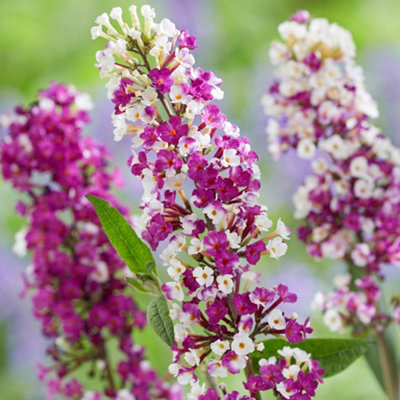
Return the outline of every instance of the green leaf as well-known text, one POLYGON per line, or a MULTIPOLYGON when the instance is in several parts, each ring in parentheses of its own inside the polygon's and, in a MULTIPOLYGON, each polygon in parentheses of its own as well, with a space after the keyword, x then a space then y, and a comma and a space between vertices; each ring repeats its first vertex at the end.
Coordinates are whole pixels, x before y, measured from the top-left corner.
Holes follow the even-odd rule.
POLYGON ((147 310, 147 317, 149 322, 153 329, 162 340, 170 347, 172 347, 174 340, 174 330, 173 323, 169 315, 169 310, 168 306, 167 301, 164 295, 160 295, 160 296, 152 300, 149 304, 147 310))
POLYGON ((330 377, 344 370, 359 357, 365 354, 372 342, 358 339, 334 339, 324 338, 322 339, 308 339, 303 342, 292 344, 283 339, 274 339, 263 341, 265 348, 263 352, 252 355, 253 366, 258 369, 258 360, 262 358, 267 358, 273 356, 279 356, 276 352, 286 346, 299 348, 311 354, 312 358, 320 362, 320 367, 325 369, 324 377, 330 377))
POLYGON ((100 220, 104 230, 112 245, 118 253, 121 258, 128 266, 133 273, 138 274, 149 274, 148 265, 155 265, 154 259, 150 250, 137 235, 129 224, 116 208, 111 205, 106 201, 98 197, 91 195, 87 195, 88 200, 92 203, 100 220))

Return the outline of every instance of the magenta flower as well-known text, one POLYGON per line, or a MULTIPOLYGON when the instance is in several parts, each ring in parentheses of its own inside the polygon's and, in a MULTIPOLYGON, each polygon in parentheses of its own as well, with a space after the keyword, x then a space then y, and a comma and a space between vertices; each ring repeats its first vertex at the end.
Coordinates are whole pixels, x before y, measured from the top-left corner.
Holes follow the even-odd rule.
POLYGON ((164 94, 169 92, 174 82, 173 78, 171 76, 171 72, 168 68, 164 67, 160 68, 162 69, 154 68, 154 69, 150 71, 149 76, 152 80, 153 84, 154 87, 162 93, 164 94))

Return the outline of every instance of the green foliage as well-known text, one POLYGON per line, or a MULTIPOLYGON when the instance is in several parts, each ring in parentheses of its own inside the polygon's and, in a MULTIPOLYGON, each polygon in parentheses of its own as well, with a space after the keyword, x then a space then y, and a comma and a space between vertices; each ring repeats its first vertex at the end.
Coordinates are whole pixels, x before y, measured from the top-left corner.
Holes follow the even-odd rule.
POLYGON ((365 354, 372 342, 358 339, 336 339, 324 338, 322 339, 307 339, 306 341, 295 344, 292 344, 283 339, 272 339, 264 341, 265 348, 262 353, 255 353, 252 359, 255 368, 258 368, 258 363, 259 359, 273 356, 277 356, 277 351, 286 346, 294 348, 299 348, 311 354, 312 358, 320 362, 320 367, 325 369, 324 377, 330 377, 344 370, 358 358, 365 354))
POLYGON ((169 310, 168 306, 167 301, 164 295, 160 295, 160 296, 152 300, 149 304, 147 310, 147 317, 150 324, 159 337, 170 347, 174 344, 174 330, 173 323, 169 315, 169 310))
POLYGON ((149 249, 137 235, 129 224, 117 209, 104 200, 98 197, 89 194, 87 197, 94 207, 105 232, 111 243, 122 259, 134 274, 148 274, 148 265, 154 265, 154 259, 149 249))

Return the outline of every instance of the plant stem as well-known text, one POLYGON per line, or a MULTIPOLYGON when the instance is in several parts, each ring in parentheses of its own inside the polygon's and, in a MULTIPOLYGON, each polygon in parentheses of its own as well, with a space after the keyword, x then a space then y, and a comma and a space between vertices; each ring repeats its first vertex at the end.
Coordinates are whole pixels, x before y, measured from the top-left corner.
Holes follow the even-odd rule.
MULTIPOLYGON (((245 369, 245 374, 247 378, 247 380, 250 376, 254 375, 254 371, 252 363, 250 358, 249 356, 245 369)), ((251 394, 255 399, 256 400, 262 400, 260 393, 261 392, 258 392, 254 394, 251 393, 251 394)))
POLYGON ((112 388, 114 392, 116 389, 116 388, 113 377, 111 368, 110 361, 109 361, 106 349, 104 342, 102 346, 103 348, 103 353, 105 364, 105 369, 107 377, 107 379, 111 388, 112 388))
POLYGON ((211 389, 212 388, 219 396, 219 389, 216 381, 215 378, 210 375, 207 369, 206 370, 205 375, 207 382, 211 389))
POLYGON ((398 388, 397 378, 397 374, 394 368, 391 361, 390 351, 385 336, 384 332, 378 331, 377 330, 376 335, 377 341, 381 363, 382 371, 385 384, 386 392, 389 400, 398 400, 397 394, 398 388))

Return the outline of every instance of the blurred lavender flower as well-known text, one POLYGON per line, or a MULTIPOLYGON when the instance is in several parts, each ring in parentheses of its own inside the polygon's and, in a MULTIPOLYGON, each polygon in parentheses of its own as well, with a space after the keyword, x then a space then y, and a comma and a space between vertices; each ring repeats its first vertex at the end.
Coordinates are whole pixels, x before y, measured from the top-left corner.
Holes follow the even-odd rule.
POLYGON ((380 124, 383 129, 393 140, 396 145, 400 145, 400 139, 397 132, 400 125, 400 116, 399 112, 400 108, 400 47, 378 48, 369 50, 365 52, 365 64, 367 67, 365 71, 367 77, 368 85, 378 102, 381 117, 380 124))
POLYGON ((45 340, 41 337, 39 327, 30 312, 28 303, 22 300, 20 296, 23 286, 22 276, 23 266, 23 261, 10 254, 9 249, 0 248, 0 322, 6 323, 7 329, 7 335, 6 337, 9 360, 9 369, 19 374, 17 378, 32 381, 29 383, 38 387, 34 379, 35 375, 35 364, 42 359, 45 348, 45 340))

